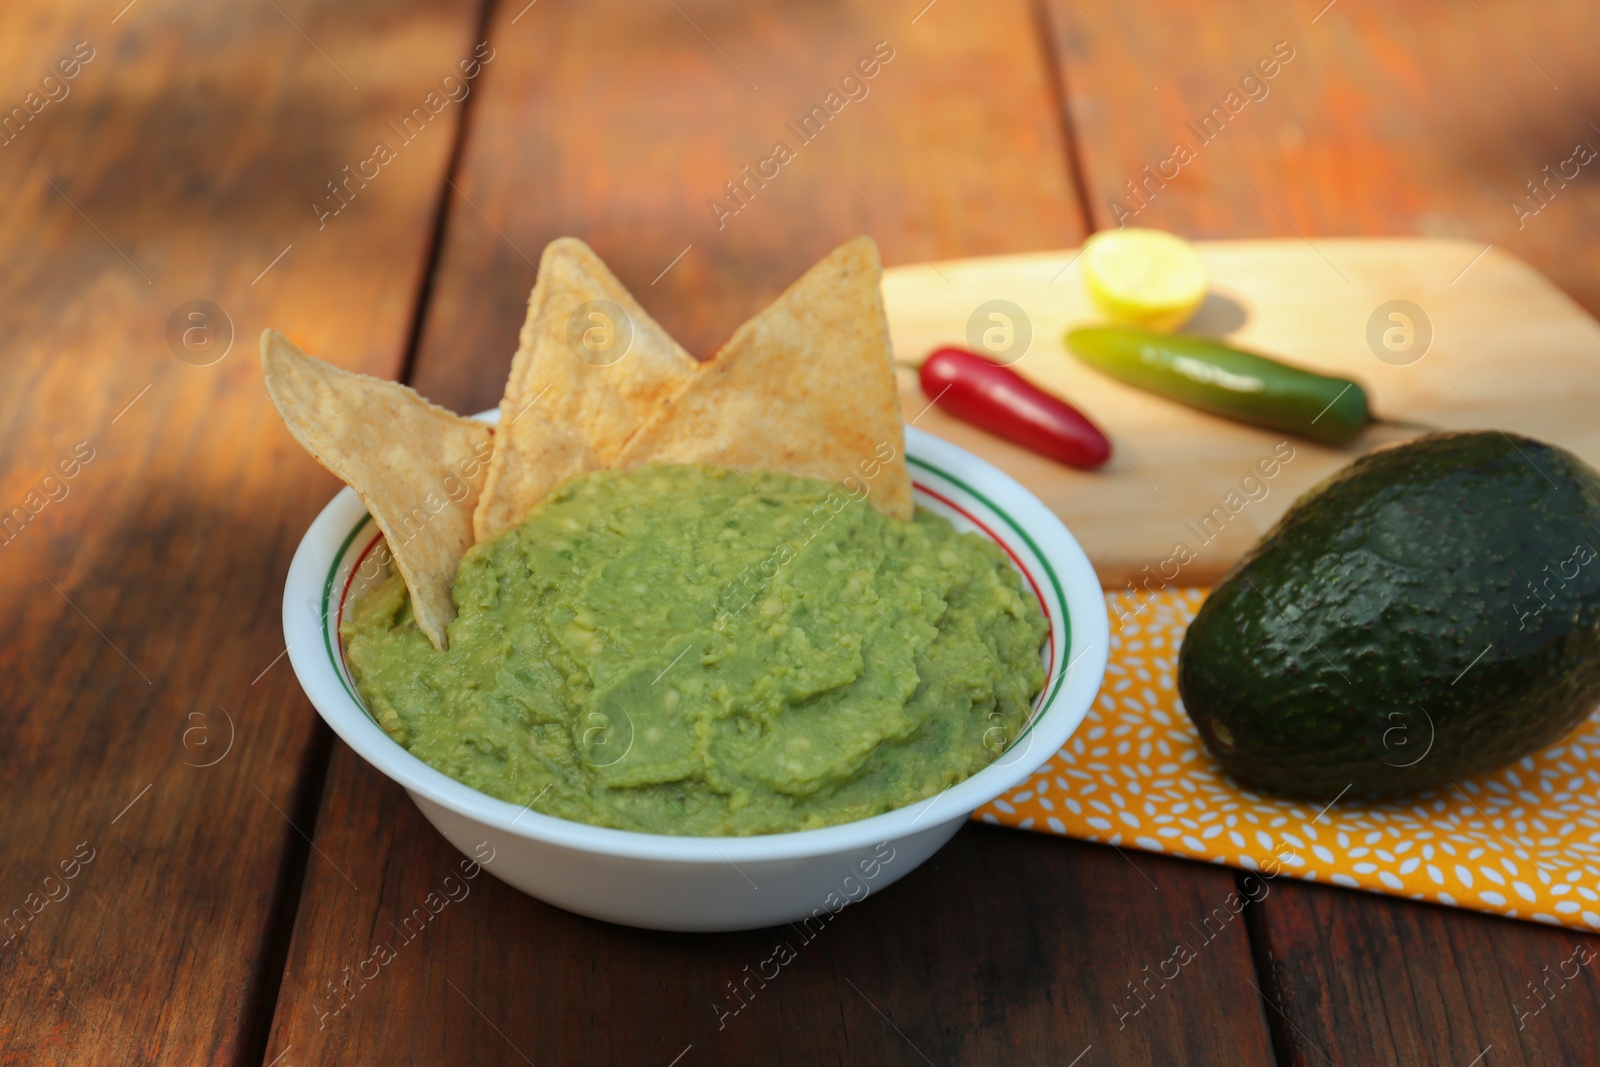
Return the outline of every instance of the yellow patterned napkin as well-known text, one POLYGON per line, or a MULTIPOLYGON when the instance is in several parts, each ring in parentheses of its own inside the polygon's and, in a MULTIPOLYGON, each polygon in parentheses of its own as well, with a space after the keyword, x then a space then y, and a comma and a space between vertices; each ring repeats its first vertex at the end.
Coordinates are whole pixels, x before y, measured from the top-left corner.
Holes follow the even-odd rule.
POLYGON ((1499 771, 1399 802, 1380 804, 1339 803, 1319 812, 1317 805, 1262 796, 1241 787, 1213 762, 1179 703, 1175 682, 1177 648, 1207 591, 1187 588, 1142 597, 1110 592, 1111 652, 1105 682, 1095 704, 1066 746, 1016 789, 977 811, 975 819, 1295 877, 1584 929, 1600 929, 1600 714, 1590 719, 1565 741, 1499 771))

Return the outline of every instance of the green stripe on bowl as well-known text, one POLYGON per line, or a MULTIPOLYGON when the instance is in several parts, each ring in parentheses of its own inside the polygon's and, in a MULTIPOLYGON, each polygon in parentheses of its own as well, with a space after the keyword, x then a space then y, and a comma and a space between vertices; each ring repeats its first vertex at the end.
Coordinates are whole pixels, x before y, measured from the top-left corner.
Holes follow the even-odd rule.
POLYGON ((342 686, 357 706, 365 709, 365 705, 350 688, 333 645, 332 629, 329 624, 331 605, 331 596, 339 568, 356 537, 372 519, 367 513, 349 532, 334 557, 324 584, 321 613, 321 620, 324 632, 325 646, 332 667, 342 686))

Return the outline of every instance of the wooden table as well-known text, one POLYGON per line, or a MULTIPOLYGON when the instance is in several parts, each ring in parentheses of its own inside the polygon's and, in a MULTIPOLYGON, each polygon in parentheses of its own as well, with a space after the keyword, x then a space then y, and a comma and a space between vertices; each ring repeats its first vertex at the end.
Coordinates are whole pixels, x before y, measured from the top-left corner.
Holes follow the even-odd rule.
POLYGON ((1600 991, 1592 975, 1552 981, 1557 964, 1600 938, 1286 880, 1132 1018, 1116 1010, 1189 926, 1236 887, 1236 872, 1018 832, 972 827, 905 881, 849 910, 737 1015, 719 1020, 716 1006, 784 931, 678 937, 577 919, 483 878, 372 974, 370 948, 437 885, 457 858, 397 788, 330 739, 284 662, 278 607, 288 556, 336 485, 291 442, 261 391, 253 338, 270 323, 351 367, 403 379, 458 411, 497 401, 540 248, 561 233, 586 238, 667 328, 702 355, 837 240, 870 232, 890 263, 1069 246, 1122 218, 1195 236, 1446 234, 1510 248, 1600 312, 1600 195, 1591 171, 1529 191, 1583 142, 1600 146, 1595 4, 1475 0, 1117 3, 1112 0, 836 0, 830 3, 574 0, 187 3, 176 0, 19 0, 0 11, 0 280, 0 510, 0 752, 4 752, 0 865, 0 1062, 21 1064, 954 1063, 1549 1064, 1597 1061, 1600 991), (789 130, 880 42, 893 56, 808 144, 789 130), (1257 95, 1168 180, 1130 195, 1231 89, 1257 95), (708 206, 782 139, 798 150, 778 176, 721 211, 708 206), (1239 84, 1277 46, 1275 77, 1239 84))

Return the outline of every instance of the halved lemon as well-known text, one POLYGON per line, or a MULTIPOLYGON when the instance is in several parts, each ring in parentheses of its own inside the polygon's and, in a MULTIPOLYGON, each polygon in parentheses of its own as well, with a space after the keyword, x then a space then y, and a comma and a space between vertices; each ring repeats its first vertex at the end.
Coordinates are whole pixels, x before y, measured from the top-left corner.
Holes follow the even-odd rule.
POLYGON ((1082 271, 1089 293, 1099 309, 1114 321, 1162 332, 1174 331, 1190 319, 1203 301, 1208 288, 1208 274, 1203 262, 1191 243, 1168 232, 1140 227, 1101 231, 1087 240, 1082 255, 1082 271))

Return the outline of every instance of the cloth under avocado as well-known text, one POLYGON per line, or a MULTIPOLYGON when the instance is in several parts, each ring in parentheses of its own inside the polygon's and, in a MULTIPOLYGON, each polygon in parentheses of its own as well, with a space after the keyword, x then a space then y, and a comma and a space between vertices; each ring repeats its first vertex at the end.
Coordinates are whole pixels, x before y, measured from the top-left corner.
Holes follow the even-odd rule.
POLYGON ((928 797, 991 763, 1022 730, 1044 680, 1040 652, 1048 626, 999 547, 923 510, 910 523, 886 516, 835 485, 787 475, 710 466, 661 465, 583 474, 560 486, 515 529, 469 550, 456 575, 448 652, 437 652, 416 627, 403 582, 391 576, 356 603, 341 626, 348 664, 371 714, 392 737, 430 765, 483 792, 560 818, 623 829, 682 835, 748 835, 812 828, 866 818, 928 797))

